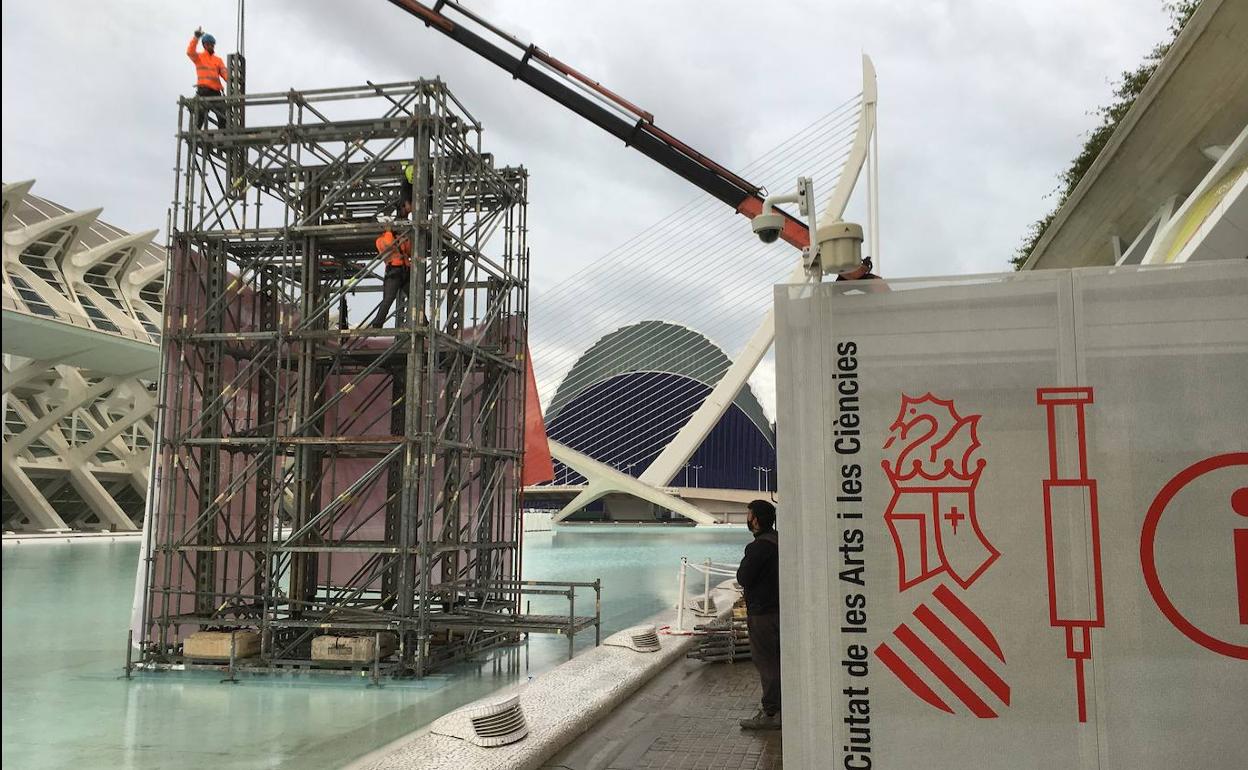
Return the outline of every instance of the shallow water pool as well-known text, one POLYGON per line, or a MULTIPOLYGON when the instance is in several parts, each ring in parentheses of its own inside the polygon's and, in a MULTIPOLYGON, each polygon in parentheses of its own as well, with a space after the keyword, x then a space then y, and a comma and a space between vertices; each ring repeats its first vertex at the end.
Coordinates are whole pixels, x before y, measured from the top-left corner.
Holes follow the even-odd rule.
MULTIPOLYGON (((71 767, 204 768, 337 767, 430 722, 441 714, 515 681, 548 669, 566 658, 566 642, 560 637, 535 637, 530 645, 420 680, 367 688, 365 681, 322 676, 242 678, 237 684, 220 683, 218 674, 207 672, 145 674, 127 682, 122 676, 138 543, 77 542, 70 544, 5 545, 3 549, 3 764, 15 768, 71 767)), ((744 529, 612 526, 605 525, 526 533, 523 553, 524 577, 536 580, 603 580, 603 631, 605 636, 676 604, 679 558, 736 562, 749 536, 744 529)), ((592 590, 586 590, 578 615, 592 609, 592 590)), ((578 649, 594 644, 592 631, 579 636, 578 649)))

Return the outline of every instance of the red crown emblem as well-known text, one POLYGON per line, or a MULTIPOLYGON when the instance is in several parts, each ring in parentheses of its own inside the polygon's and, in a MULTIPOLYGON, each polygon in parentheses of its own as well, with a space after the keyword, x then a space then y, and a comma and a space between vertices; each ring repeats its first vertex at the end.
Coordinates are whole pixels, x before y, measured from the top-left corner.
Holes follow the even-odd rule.
POLYGON ((986 464, 984 460, 973 456, 981 445, 977 433, 980 415, 959 416, 952 400, 940 399, 929 393, 917 398, 903 395, 898 416, 889 427, 890 435, 883 448, 886 452, 893 450, 892 462, 885 458, 881 464, 894 489, 900 491, 914 490, 918 491, 935 486, 947 489, 974 489, 986 464))

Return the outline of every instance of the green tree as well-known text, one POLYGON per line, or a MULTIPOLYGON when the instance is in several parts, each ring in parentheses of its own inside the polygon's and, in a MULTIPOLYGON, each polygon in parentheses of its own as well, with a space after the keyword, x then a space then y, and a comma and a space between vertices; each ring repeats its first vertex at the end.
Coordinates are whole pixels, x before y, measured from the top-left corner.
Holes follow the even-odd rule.
POLYGON ((1113 91, 1114 100, 1108 105, 1101 107, 1091 114, 1100 118, 1099 125, 1089 132, 1081 151, 1059 177, 1058 187, 1054 190, 1057 200, 1051 211, 1033 223, 1010 262, 1016 270, 1021 268, 1059 211, 1107 143, 1122 119, 1126 115, 1189 19, 1199 5, 1200 0, 1180 0, 1162 6, 1170 13, 1169 39, 1155 46, 1140 65, 1133 70, 1123 72, 1113 91))

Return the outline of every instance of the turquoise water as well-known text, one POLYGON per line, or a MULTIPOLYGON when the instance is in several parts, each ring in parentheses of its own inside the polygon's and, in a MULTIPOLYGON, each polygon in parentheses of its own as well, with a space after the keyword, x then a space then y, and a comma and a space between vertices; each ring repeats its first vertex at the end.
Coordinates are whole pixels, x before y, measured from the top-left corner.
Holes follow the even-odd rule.
MULTIPOLYGON (((3 760, 5 768, 77 767, 178 768, 334 768, 377 748, 486 693, 554 666, 566 657, 566 643, 555 637, 536 637, 529 646, 417 681, 368 688, 365 682, 335 677, 249 677, 236 684, 220 683, 218 675, 204 672, 145 674, 127 682, 122 675, 138 544, 79 543, 60 545, 6 545, 3 549, 3 760)), ((525 535, 524 577, 537 580, 603 580, 603 634, 632 625, 676 603, 679 557, 736 562, 748 537, 744 529, 714 530, 669 527, 588 527, 525 535)), ((578 648, 594 644, 591 631, 580 636, 578 648)), ((583 609, 592 612, 592 590, 585 591, 583 609)))

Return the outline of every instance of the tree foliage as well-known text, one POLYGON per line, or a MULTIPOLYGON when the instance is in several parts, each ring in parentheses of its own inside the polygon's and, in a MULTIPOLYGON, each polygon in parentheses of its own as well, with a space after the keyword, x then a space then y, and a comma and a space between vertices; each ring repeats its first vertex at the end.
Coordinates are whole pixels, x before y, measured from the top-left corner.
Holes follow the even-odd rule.
POLYGON ((1010 261, 1016 270, 1021 268, 1059 211, 1108 142, 1121 120, 1128 112, 1185 25, 1199 5, 1200 0, 1180 0, 1164 5, 1170 15, 1169 38, 1154 47, 1137 68, 1122 73, 1113 90, 1114 100, 1108 105, 1101 107, 1092 113, 1100 119, 1098 125, 1090 131, 1080 152, 1058 178, 1059 184, 1054 191, 1056 202, 1051 211, 1031 225, 1026 236, 1010 261))

